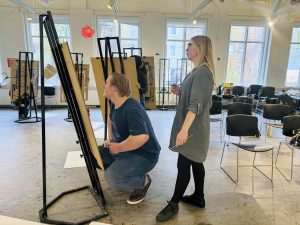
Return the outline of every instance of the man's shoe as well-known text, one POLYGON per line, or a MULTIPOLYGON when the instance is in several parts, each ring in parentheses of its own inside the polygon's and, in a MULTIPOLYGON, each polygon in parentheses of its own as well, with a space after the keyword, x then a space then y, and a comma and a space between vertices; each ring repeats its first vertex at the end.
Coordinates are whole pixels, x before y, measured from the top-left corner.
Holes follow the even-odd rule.
POLYGON ((182 197, 181 200, 182 202, 194 205, 201 208, 205 208, 205 199, 203 198, 198 198, 193 195, 186 195, 182 197))
POLYGON ((156 220, 159 222, 163 222, 168 220, 170 219, 177 214, 179 210, 178 203, 177 203, 170 201, 166 207, 156 216, 156 220))
POLYGON ((132 205, 137 204, 141 202, 145 199, 147 192, 150 186, 152 181, 149 175, 147 173, 146 177, 148 181, 148 182, 143 189, 136 189, 132 192, 127 200, 127 203, 132 205))

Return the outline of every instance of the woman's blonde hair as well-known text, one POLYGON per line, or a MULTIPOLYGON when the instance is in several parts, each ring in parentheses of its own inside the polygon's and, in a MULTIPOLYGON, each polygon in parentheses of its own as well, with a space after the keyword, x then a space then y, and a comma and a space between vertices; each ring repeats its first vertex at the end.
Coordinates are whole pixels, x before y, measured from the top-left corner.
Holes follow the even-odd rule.
POLYGON ((126 96, 130 96, 131 94, 131 90, 129 81, 124 74, 118 73, 114 72, 116 73, 112 73, 111 77, 110 82, 111 85, 116 87, 121 97, 126 96))
POLYGON ((195 66, 197 67, 202 65, 206 65, 209 68, 213 75, 213 80, 215 80, 215 70, 213 56, 212 43, 209 37, 205 36, 198 35, 191 38, 192 43, 195 44, 198 55, 198 62, 195 66))

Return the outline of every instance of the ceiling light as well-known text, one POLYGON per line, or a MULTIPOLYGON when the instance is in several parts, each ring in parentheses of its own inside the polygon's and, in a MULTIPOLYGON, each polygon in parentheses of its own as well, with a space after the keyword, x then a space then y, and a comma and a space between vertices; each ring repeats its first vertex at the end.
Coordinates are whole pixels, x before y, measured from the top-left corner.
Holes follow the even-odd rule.
POLYGON ((196 25, 197 24, 197 20, 195 19, 193 19, 192 24, 196 25))
POLYGON ((273 21, 269 21, 268 24, 269 27, 272 28, 274 24, 274 22, 273 21))
POLYGON ((30 16, 27 16, 27 20, 30 21, 32 21, 32 16, 28 15, 30 16))
POLYGON ((107 5, 107 6, 109 9, 113 9, 113 8, 115 4, 115 0, 108 0, 107 5))

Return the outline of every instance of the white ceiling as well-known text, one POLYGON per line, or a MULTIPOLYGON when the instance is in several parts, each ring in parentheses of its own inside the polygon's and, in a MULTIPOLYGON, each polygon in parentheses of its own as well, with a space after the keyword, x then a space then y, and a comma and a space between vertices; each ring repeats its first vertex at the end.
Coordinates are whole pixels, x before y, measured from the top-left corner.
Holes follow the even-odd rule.
MULTIPOLYGON (((190 14, 194 13, 196 16, 202 13, 220 13, 229 14, 238 12, 255 11, 276 16, 280 16, 290 14, 300 10, 300 3, 294 5, 290 4, 290 0, 224 0, 222 3, 222 0, 117 0, 118 4, 117 5, 119 12, 150 12, 171 13, 190 14), (204 1, 210 1, 210 3, 202 9, 200 5, 204 1)), ((0 7, 20 7, 15 2, 19 2, 27 5, 36 11, 45 10, 58 10, 83 9, 90 9, 98 11, 109 11, 106 6, 107 0, 16 0, 12 1, 6 0, 0 0, 0 7)))

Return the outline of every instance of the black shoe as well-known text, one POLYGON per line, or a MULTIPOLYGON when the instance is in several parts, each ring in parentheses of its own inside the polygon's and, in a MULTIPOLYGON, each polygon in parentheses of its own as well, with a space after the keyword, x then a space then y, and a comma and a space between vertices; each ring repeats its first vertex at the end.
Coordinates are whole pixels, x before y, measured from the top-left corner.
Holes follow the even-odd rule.
POLYGON ((170 201, 166 207, 156 216, 156 220, 160 222, 163 222, 168 220, 177 214, 179 209, 178 204, 174 202, 170 201))
POLYGON ((127 200, 127 203, 132 205, 137 204, 141 202, 145 199, 147 192, 152 182, 152 181, 149 175, 148 174, 146 175, 148 182, 143 189, 136 189, 132 192, 127 200))
POLYGON ((186 195, 182 197, 181 200, 182 202, 194 205, 201 208, 205 208, 205 201, 204 197, 202 198, 198 198, 193 195, 186 195))

